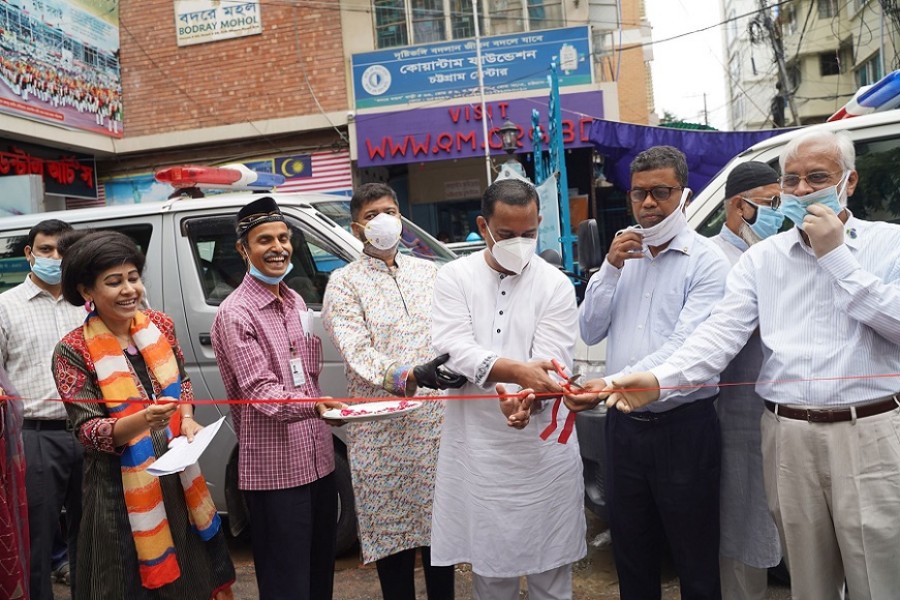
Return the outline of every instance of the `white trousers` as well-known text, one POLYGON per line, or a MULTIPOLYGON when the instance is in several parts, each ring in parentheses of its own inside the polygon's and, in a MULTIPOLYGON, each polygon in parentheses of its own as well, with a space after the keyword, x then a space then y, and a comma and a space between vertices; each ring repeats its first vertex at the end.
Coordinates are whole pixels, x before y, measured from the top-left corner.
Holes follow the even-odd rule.
POLYGON ((900 593, 900 410, 846 422, 818 424, 778 417, 766 410, 761 420, 764 478, 767 498, 780 534, 792 582, 792 595, 795 600, 832 600, 842 598, 845 578, 852 600, 897 598, 900 593))
MULTIPOLYGON (((526 576, 528 595, 529 600, 572 600, 572 563, 558 568, 536 574, 526 576)), ((475 600, 518 600, 520 596, 520 577, 509 577, 503 578, 482 576, 472 573, 474 596, 475 600)))
POLYGON ((723 600, 765 600, 767 591, 768 577, 768 570, 764 568, 758 568, 747 565, 739 561, 720 555, 719 564, 722 596, 723 600))

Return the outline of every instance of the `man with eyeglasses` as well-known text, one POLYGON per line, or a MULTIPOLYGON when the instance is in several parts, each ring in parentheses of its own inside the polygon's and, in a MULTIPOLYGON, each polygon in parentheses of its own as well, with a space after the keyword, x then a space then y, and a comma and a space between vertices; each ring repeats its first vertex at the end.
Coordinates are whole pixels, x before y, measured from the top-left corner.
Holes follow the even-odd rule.
MULTIPOLYGON (((768 568, 779 564, 782 554, 777 529, 767 505, 763 480, 760 422, 764 408, 763 401, 750 386, 739 384, 758 380, 763 355, 759 335, 753 335, 741 351, 722 372, 720 393, 716 408, 719 417, 722 439, 722 455, 720 497, 720 532, 719 564, 723 598, 731 600, 764 600, 767 590, 768 568)), ((719 235, 712 238, 734 265, 751 246, 779 232, 785 216, 777 210, 780 204, 779 174, 765 162, 749 161, 737 165, 729 174, 726 181, 724 206, 726 219, 719 235)))
MULTIPOLYGON (((842 598, 845 578, 851 598, 895 598, 900 587, 900 517, 900 397, 896 375, 900 370, 900 226, 858 219, 845 206, 856 188, 855 148, 847 134, 812 130, 790 141, 782 156, 782 209, 797 227, 753 246, 744 254, 729 277, 726 295, 710 317, 664 365, 616 379, 598 396, 625 413, 660 399, 659 387, 666 389, 659 406, 685 392, 671 390, 672 386, 691 386, 722 370, 758 326, 765 358, 756 387, 767 408, 761 421, 766 494, 782 539, 795 599, 828 600, 842 598)), ((585 403, 587 394, 573 401, 585 403)))
MULTIPOLYGON (((665 406, 655 406, 628 415, 610 410, 606 420, 607 488, 610 531, 622 599, 659 598, 661 550, 669 542, 684 598, 720 599, 719 560, 719 475, 721 451, 718 422, 714 406, 718 377, 716 373, 707 380, 708 386, 665 406)), ((637 225, 618 233, 601 268, 590 280, 580 312, 580 331, 585 343, 594 344, 607 339, 607 371, 611 374, 646 370, 665 361, 709 315, 714 304, 721 298, 730 264, 715 243, 689 229, 683 210, 689 196, 686 157, 677 148, 661 146, 642 151, 631 164, 631 189, 628 195, 637 225)), ((590 406, 572 404, 576 411, 590 406)))

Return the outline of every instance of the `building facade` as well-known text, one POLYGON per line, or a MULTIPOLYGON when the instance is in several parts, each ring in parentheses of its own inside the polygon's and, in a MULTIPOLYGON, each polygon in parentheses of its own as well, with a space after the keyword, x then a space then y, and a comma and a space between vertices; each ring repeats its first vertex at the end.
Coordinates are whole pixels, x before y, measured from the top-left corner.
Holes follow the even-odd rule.
POLYGON ((529 177, 533 176, 532 114, 537 111, 539 124, 547 135, 549 91, 547 80, 553 62, 557 63, 572 223, 587 217, 595 203, 596 162, 589 138, 590 122, 598 117, 648 123, 653 110, 647 54, 642 46, 650 37, 641 1, 633 0, 555 0, 483 0, 475 5, 479 20, 475 21, 472 0, 343 0, 344 48, 350 63, 352 90, 351 152, 361 181, 385 181, 399 191, 403 211, 431 232, 451 241, 463 241, 474 230, 482 191, 507 159, 498 130, 508 121, 518 128, 518 142, 512 151, 529 177))
POLYGON ((775 6, 765 0, 723 0, 723 9, 727 22, 724 35, 731 106, 731 124, 734 129, 757 129, 780 125, 779 112, 784 115, 784 125, 817 123, 825 121, 848 101, 861 85, 869 85, 900 66, 897 50, 900 46, 900 15, 882 8, 888 4, 875 0, 795 0, 775 6), (781 78, 776 54, 780 48, 784 61, 784 72, 781 78), (792 103, 798 113, 794 119, 792 103))
MULTIPOLYGON (((4 57, 0 93, 0 126, 12 145, 1 154, 24 154, 15 165, 46 156, 45 172, 70 159, 91 169, 91 191, 64 192, 41 209, 161 200, 172 190, 152 180, 157 168, 184 163, 219 165, 237 161, 259 169, 281 170, 289 179, 286 190, 313 190, 349 194, 354 181, 383 180, 397 187, 406 212, 436 234, 445 227, 462 236, 489 177, 505 158, 496 130, 508 119, 521 128, 515 154, 530 172, 530 114, 537 109, 546 135, 549 63, 555 57, 559 66, 563 123, 572 196, 592 197, 596 163, 587 136, 590 119, 600 117, 648 123, 653 112, 648 52, 642 46, 650 37, 641 0, 481 0, 473 7, 472 0, 343 0, 336 2, 267 3, 256 0, 177 0, 170 2, 95 0, 22 0, 18 5, 0 4, 4 57), (386 93, 367 93, 353 67, 378 52, 409 54, 448 44, 471 49, 477 32, 484 45, 485 102, 473 89, 470 69, 454 74, 436 64, 411 69, 436 68, 409 78, 409 89, 385 103, 386 93), (465 79, 466 85, 441 97, 436 77, 465 79), (489 161, 482 150, 484 114, 488 121, 489 161), (94 23, 79 34, 65 29, 87 18, 94 23), (28 87, 22 82, 47 75, 49 83, 28 87), (39 145, 50 153, 22 150, 23 144, 39 145), (41 48, 23 48, 26 40, 41 39, 41 48)), ((376 68, 365 81, 371 92, 385 83, 376 68)), ((468 69, 474 57, 460 58, 468 69)))

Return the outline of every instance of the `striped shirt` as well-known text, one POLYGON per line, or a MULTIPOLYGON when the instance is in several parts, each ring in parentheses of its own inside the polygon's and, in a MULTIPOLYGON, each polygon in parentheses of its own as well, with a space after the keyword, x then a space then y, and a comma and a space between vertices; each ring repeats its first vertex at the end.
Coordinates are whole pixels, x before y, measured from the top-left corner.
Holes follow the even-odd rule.
POLYGON ((0 295, 0 358, 11 382, 23 398, 25 419, 64 420, 68 417, 64 405, 60 402, 51 367, 51 360, 54 349, 63 336, 82 324, 86 316, 84 310, 69 303, 61 297, 55 298, 33 282, 30 273, 21 284, 0 295))
POLYGON ((335 470, 331 428, 319 418, 312 402, 284 403, 270 400, 319 397, 318 377, 322 361, 321 340, 315 335, 306 335, 300 322, 300 312, 308 310, 301 297, 284 283, 280 284, 281 300, 252 276, 246 275, 242 283, 220 304, 211 333, 214 350, 229 399, 259 399, 257 403, 231 405, 231 413, 239 445, 239 487, 244 490, 264 490, 285 489, 311 483, 335 470), (294 386, 289 360, 302 357, 305 381, 302 385, 294 386))
MULTIPOLYGON (((807 406, 837 406, 865 402, 889 396, 900 390, 900 244, 900 227, 892 224, 864 221, 851 216, 845 226, 844 243, 818 260, 795 228, 751 246, 728 276, 725 296, 708 320, 696 330, 687 343, 664 364, 651 370, 662 387, 700 382, 721 371, 738 352, 757 327, 760 331, 764 358, 756 389, 758 394, 771 402, 807 406)), ((676 394, 663 395, 663 401, 676 394)))
MULTIPOLYGON (((664 362, 710 314, 716 302, 721 299, 730 264, 715 243, 684 227, 655 258, 645 250, 644 257, 626 260, 621 270, 617 269, 605 259, 599 271, 590 279, 580 311, 580 332, 585 342, 591 345, 607 338, 607 381, 614 380, 618 374, 646 370, 664 362)), ((665 404, 652 404, 642 410, 660 412, 671 409, 676 405, 713 396, 718 379, 717 371, 705 378, 710 388, 704 388, 665 404)))

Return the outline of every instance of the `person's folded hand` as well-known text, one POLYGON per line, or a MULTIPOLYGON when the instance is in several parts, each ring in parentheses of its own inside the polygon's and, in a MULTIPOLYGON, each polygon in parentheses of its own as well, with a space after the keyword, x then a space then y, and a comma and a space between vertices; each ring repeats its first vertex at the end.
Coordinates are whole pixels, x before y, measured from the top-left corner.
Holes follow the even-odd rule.
POLYGON ((495 390, 500 397, 500 405, 501 411, 507 419, 507 425, 517 429, 523 429, 528 425, 533 405, 535 401, 534 391, 530 389, 524 389, 514 394, 509 393, 504 384, 498 383, 495 390))
POLYGON ((659 399, 660 394, 659 383, 654 375, 650 372, 636 372, 625 375, 619 376, 614 380, 601 392, 601 397, 606 398, 607 408, 615 408, 624 413, 629 413, 636 409, 649 404, 659 399))

